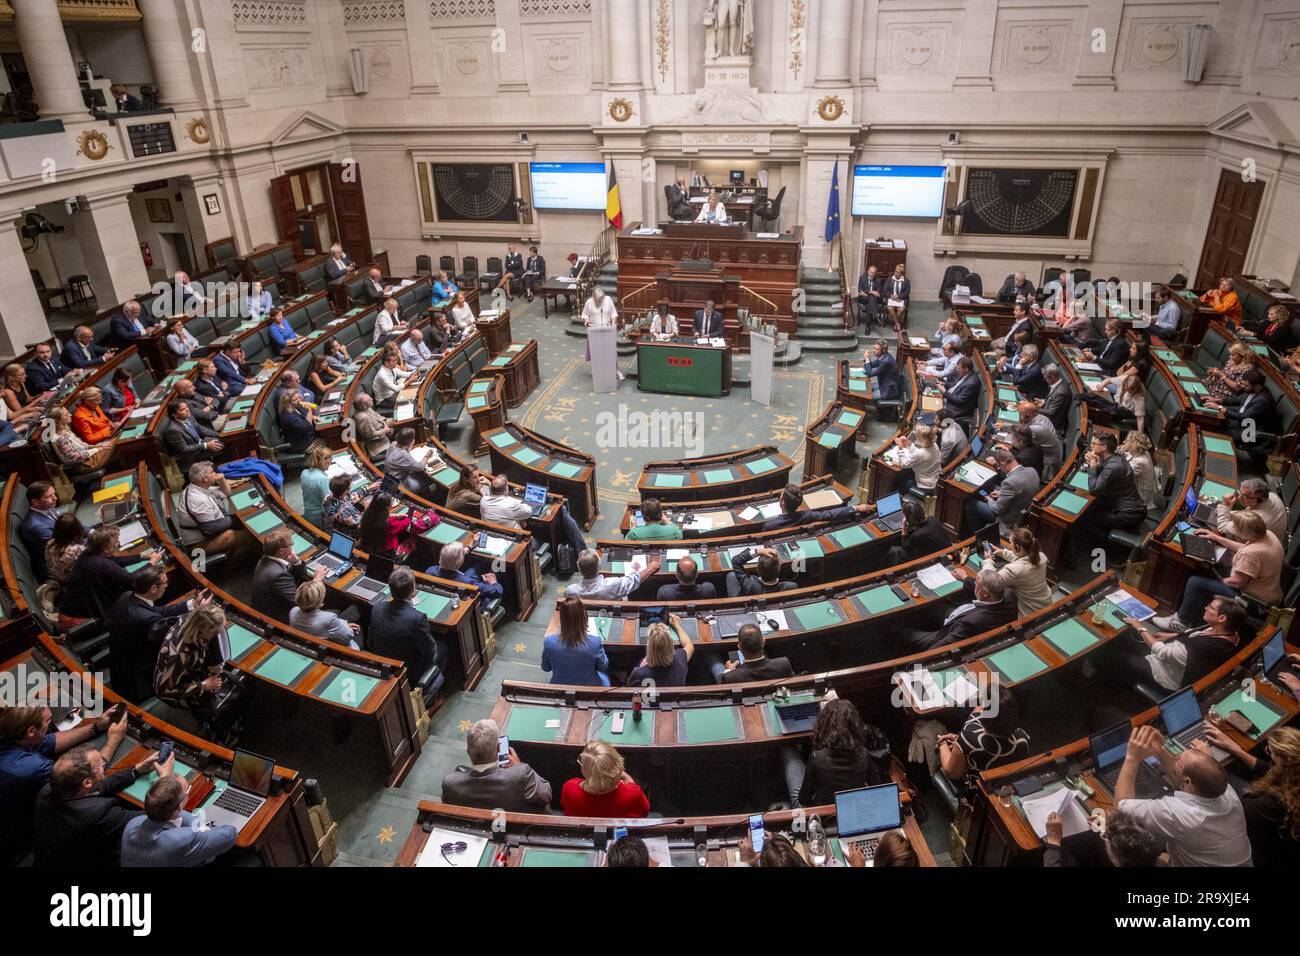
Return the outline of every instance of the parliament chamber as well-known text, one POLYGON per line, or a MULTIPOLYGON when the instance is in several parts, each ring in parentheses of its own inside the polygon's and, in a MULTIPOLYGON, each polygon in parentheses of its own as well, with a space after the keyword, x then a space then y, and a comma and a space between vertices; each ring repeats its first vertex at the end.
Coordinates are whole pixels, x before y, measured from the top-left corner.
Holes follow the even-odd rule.
MULTIPOLYGON (((247 906, 306 924, 284 893, 309 873, 357 919, 348 872, 365 868, 927 868, 928 894, 901 875, 863 876, 897 916, 1017 900, 1018 920, 1050 916, 1073 871, 1115 870, 1079 926, 1244 927, 1289 887, 1268 871, 1300 864, 1300 67, 1300 0, 1088 0, 1064 6, 1043 0, 791 0, 428 0, 1 0, 0 363, 0 856, 45 894, 44 870, 109 887, 113 871, 187 867, 238 892, 234 868, 283 869, 247 906)), ((139 876, 160 901, 153 919, 170 930, 191 883, 139 876)), ((432 885, 395 873, 412 903, 432 885)))

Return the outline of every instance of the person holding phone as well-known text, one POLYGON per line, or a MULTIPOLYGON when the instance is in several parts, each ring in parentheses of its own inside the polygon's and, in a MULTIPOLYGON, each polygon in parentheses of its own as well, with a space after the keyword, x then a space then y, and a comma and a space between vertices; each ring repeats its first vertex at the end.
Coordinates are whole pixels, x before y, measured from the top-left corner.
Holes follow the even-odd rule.
POLYGON ((483 809, 502 809, 508 812, 535 813, 547 812, 552 799, 552 789, 549 783, 527 764, 522 762, 493 719, 482 719, 473 724, 468 732, 466 748, 470 763, 456 767, 445 775, 442 782, 442 798, 446 803, 483 809), (506 748, 505 763, 500 762, 500 748, 504 744, 506 748))

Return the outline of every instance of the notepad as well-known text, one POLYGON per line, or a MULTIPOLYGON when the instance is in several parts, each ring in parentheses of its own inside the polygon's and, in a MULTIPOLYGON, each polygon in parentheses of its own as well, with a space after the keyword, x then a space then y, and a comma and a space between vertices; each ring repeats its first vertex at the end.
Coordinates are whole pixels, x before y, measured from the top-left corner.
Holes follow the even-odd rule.
POLYGON ((841 548, 848 548, 857 546, 872 540, 872 536, 864 526, 856 525, 833 532, 828 536, 841 548))
POLYGON ((858 603, 865 609, 868 614, 880 614, 902 606, 907 602, 896 594, 889 585, 872 588, 855 596, 858 603))

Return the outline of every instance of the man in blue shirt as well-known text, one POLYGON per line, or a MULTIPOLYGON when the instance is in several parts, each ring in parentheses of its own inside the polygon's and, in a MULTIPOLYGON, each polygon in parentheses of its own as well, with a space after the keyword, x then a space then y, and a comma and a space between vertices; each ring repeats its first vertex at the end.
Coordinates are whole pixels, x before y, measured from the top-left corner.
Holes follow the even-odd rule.
POLYGON ((0 822, 0 865, 11 865, 31 849, 35 798, 50 776, 55 756, 104 734, 106 739, 100 753, 105 764, 110 764, 126 733, 126 709, 115 723, 111 721, 110 712, 67 731, 51 732, 53 714, 48 706, 0 706, 0 822))
POLYGON ((1159 309, 1153 323, 1158 334, 1162 336, 1172 336, 1177 334, 1181 319, 1181 310, 1168 289, 1161 288, 1158 293, 1160 304, 1159 309))
POLYGON ((196 867, 205 865, 234 846, 238 835, 234 825, 198 827, 194 814, 181 810, 189 794, 189 784, 185 777, 173 772, 175 755, 171 754, 165 763, 158 766, 159 779, 150 786, 144 801, 145 813, 132 819, 124 830, 121 847, 121 866, 126 867, 196 867))
POLYGON ((486 597, 498 597, 504 594, 503 586, 498 582, 495 574, 490 572, 480 575, 478 569, 472 566, 464 567, 466 553, 465 546, 459 542, 450 542, 442 547, 439 557, 438 563, 426 569, 427 574, 474 586, 486 597))

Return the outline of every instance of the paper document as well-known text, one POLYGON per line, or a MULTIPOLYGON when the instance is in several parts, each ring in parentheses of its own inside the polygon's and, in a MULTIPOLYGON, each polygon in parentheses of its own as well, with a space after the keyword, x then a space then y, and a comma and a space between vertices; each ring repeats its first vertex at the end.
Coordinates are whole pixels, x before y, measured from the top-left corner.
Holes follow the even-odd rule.
POLYGON ((996 473, 993 469, 977 462, 971 461, 962 466, 960 470, 962 479, 970 484, 981 485, 993 477, 996 473))
POLYGON ((504 554, 510 547, 512 542, 508 539, 488 535, 485 545, 480 549, 494 556, 499 556, 504 554))
POLYGON ((932 591, 940 588, 958 582, 953 574, 943 564, 936 564, 920 570, 917 574, 917 580, 932 591))
POLYGON ((726 342, 725 338, 717 337, 713 337, 708 340, 708 343, 715 348, 722 348, 726 347, 726 342))
POLYGON ((1067 787, 1062 789, 1021 798, 1021 806, 1027 820, 1040 839, 1046 835, 1046 818, 1053 812, 1059 813, 1062 819, 1063 835, 1066 837, 1089 830, 1088 818, 1078 792, 1067 787))
POLYGON ((261 389, 261 384, 249 384, 241 391, 241 397, 257 396, 261 389))
POLYGON ((1075 364, 1076 370, 1095 372, 1099 372, 1102 370, 1100 365, 1090 362, 1078 362, 1075 364))
POLYGON ((128 417, 131 420, 142 418, 146 418, 152 415, 156 410, 156 406, 139 406, 132 410, 128 417))
POLYGON ((1118 589, 1106 595, 1107 601, 1119 608, 1125 615, 1140 620, 1145 620, 1155 615, 1155 611, 1123 589, 1118 589))
POLYGON ((973 295, 969 298, 975 303, 984 305, 991 304, 996 300, 978 295, 973 295))
POLYGON ((685 557, 690 553, 688 548, 671 548, 665 550, 665 556, 666 560, 671 561, 679 560, 685 557))
POLYGON ((920 347, 924 347, 928 345, 928 341, 925 337, 919 336, 910 336, 910 342, 913 346, 920 347))
POLYGON ((763 627, 765 633, 771 630, 787 630, 788 626, 785 612, 781 610, 759 610, 754 613, 763 627), (768 627, 768 622, 774 622, 776 626, 775 628, 768 627))
POLYGON ((780 233, 772 232, 760 232, 756 233, 756 237, 762 239, 772 239, 779 238, 780 233))
POLYGON ((119 543, 120 547, 125 548, 145 538, 147 533, 144 526, 140 521, 136 520, 122 526, 119 530, 119 543))
POLYGON ((415 414, 413 403, 405 403, 395 407, 394 412, 394 420, 403 420, 413 418, 415 414))
POLYGON ((766 519, 778 516, 781 512, 781 507, 779 502, 773 502, 760 506, 759 513, 766 519))
POLYGON ((706 345, 709 343, 709 339, 706 337, 699 337, 695 339, 697 345, 706 345))
POLYGON ((668 839, 666 836, 644 838, 649 857, 660 867, 673 867, 668 839))
POLYGON ((326 470, 327 477, 332 478, 337 477, 342 475, 351 477, 360 473, 354 462, 349 458, 335 459, 326 470))
POLYGON ((742 520, 747 521, 751 520, 759 515, 760 511, 752 506, 747 506, 739 512, 739 516, 742 520))
POLYGON ((887 301, 888 307, 893 308, 904 308, 905 304, 902 300, 890 297, 887 301))
POLYGON ((427 841, 416 862, 416 867, 433 867, 444 868, 453 867, 476 868, 488 843, 487 838, 464 832, 435 828, 429 832, 427 841), (459 851, 448 850, 444 853, 442 846, 454 845, 464 843, 466 849, 459 851))

